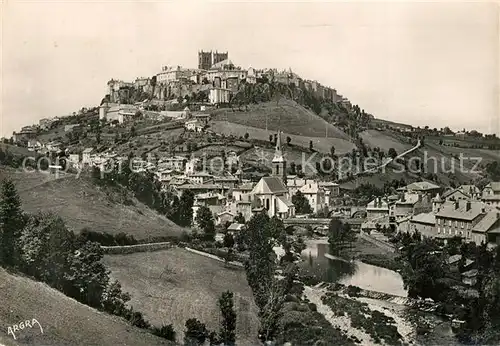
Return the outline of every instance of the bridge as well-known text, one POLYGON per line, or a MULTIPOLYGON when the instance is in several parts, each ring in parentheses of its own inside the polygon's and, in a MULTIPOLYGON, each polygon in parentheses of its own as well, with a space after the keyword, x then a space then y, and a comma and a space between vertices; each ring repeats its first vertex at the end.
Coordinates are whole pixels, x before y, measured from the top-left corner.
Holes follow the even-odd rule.
MULTIPOLYGON (((314 230, 323 228, 328 226, 330 222, 333 218, 290 218, 282 220, 285 226, 303 226, 301 227, 311 226, 314 230)), ((355 229, 359 229, 364 219, 360 218, 336 218, 341 220, 343 223, 347 223, 351 225, 351 227, 355 229)))

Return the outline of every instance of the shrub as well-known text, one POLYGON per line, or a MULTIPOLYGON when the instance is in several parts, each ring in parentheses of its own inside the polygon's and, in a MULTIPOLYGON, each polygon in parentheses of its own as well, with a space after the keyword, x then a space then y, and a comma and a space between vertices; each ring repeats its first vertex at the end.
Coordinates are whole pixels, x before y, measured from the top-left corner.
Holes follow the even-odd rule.
POLYGON ((152 333, 157 336, 161 337, 165 339, 170 340, 175 342, 176 340, 176 333, 171 323, 168 325, 163 325, 161 328, 155 327, 152 328, 152 333))

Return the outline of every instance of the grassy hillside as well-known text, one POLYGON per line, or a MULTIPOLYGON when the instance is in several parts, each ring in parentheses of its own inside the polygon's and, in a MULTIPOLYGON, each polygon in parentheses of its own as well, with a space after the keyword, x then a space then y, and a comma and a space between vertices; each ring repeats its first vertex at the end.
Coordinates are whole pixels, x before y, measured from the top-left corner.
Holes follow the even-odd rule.
POLYGON ((98 187, 87 178, 70 175, 57 179, 50 175, 38 172, 29 173, 3 166, 0 166, 0 181, 4 178, 10 178, 16 183, 23 205, 23 209, 28 212, 35 213, 39 211, 50 211, 60 215, 70 229, 79 231, 86 226, 92 230, 116 234, 120 232, 124 232, 134 236, 138 240, 153 237, 177 235, 182 234, 182 229, 171 221, 152 210, 124 191, 114 189, 98 187))
POLYGON ((250 105, 248 111, 242 111, 227 109, 215 111, 216 120, 226 120, 237 124, 266 129, 266 117, 267 119, 267 127, 269 131, 276 131, 280 129, 285 132, 296 135, 300 135, 310 137, 325 137, 326 134, 330 137, 349 140, 349 136, 311 111, 298 104, 294 101, 287 99, 281 99, 277 106, 275 101, 262 103, 255 105, 250 105))
POLYGON ((378 147, 387 152, 390 147, 394 148, 398 154, 403 152, 413 147, 410 143, 405 142, 397 137, 390 133, 385 131, 383 132, 375 130, 367 130, 360 133, 360 137, 362 138, 363 142, 373 148, 378 147))
POLYGON ((208 328, 218 330, 220 313, 217 304, 218 299, 223 291, 230 290, 235 294, 235 306, 237 310, 237 343, 243 345, 257 344, 258 320, 251 290, 247 283, 245 273, 242 269, 230 269, 225 267, 223 263, 195 254, 179 248, 147 253, 139 253, 124 255, 106 255, 103 261, 111 271, 111 276, 121 282, 123 289, 131 294, 131 305, 145 314, 145 319, 156 325, 172 323, 178 336, 183 334, 186 320, 194 317, 207 324, 208 328))
POLYGON ((147 332, 132 326, 120 318, 103 313, 79 303, 44 284, 24 277, 13 275, 0 268, 0 323, 2 327, 0 333, 0 344, 9 345, 107 345, 111 346, 120 345, 174 345, 170 341, 158 338, 147 332), (43 328, 43 335, 38 327, 25 329, 15 333, 17 339, 15 342, 11 335, 7 335, 7 327, 25 320, 30 320, 36 318, 43 328))
MULTIPOLYGON (((282 128, 282 141, 286 143, 286 137, 291 136, 291 144, 308 148, 310 140, 312 140, 314 149, 324 153, 329 153, 332 145, 336 147, 336 153, 339 154, 349 152, 356 146, 351 142, 344 139, 330 137, 311 137, 291 134, 282 128)), ((250 140, 251 138, 265 141, 269 141, 269 135, 276 133, 277 129, 273 130, 269 129, 268 131, 262 128, 254 127, 221 120, 217 120, 210 123, 211 128, 214 132, 228 135, 243 136, 248 132, 250 140)), ((305 127, 303 131, 307 131, 305 127)))

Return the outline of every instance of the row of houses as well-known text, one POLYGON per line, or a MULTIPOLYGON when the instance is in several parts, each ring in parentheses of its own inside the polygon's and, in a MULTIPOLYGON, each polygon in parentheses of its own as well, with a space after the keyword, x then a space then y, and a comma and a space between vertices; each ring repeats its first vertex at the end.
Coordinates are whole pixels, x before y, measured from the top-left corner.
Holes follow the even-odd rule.
POLYGON ((393 224, 401 231, 418 232, 425 236, 441 239, 444 243, 449 239, 455 237, 478 244, 484 243, 494 245, 500 245, 500 182, 491 182, 482 191, 473 185, 463 185, 458 188, 446 191, 441 195, 439 191, 439 186, 429 183, 416 183, 408 185, 404 194, 395 197, 389 196, 385 198, 377 198, 369 203, 367 207, 367 221, 362 225, 362 229, 369 230, 393 224))

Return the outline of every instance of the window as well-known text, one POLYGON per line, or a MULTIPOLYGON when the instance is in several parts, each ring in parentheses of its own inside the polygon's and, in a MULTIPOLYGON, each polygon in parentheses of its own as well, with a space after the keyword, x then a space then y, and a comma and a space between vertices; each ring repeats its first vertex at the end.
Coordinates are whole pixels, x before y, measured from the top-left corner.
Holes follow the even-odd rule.
POLYGON ((462 220, 461 224, 461 228, 464 228, 464 222, 462 220))
POLYGON ((452 225, 452 221, 450 220, 448 220, 448 225, 451 226, 452 225))
POLYGON ((440 234, 441 233, 441 229, 439 226, 437 231, 439 231, 436 233, 440 234))

